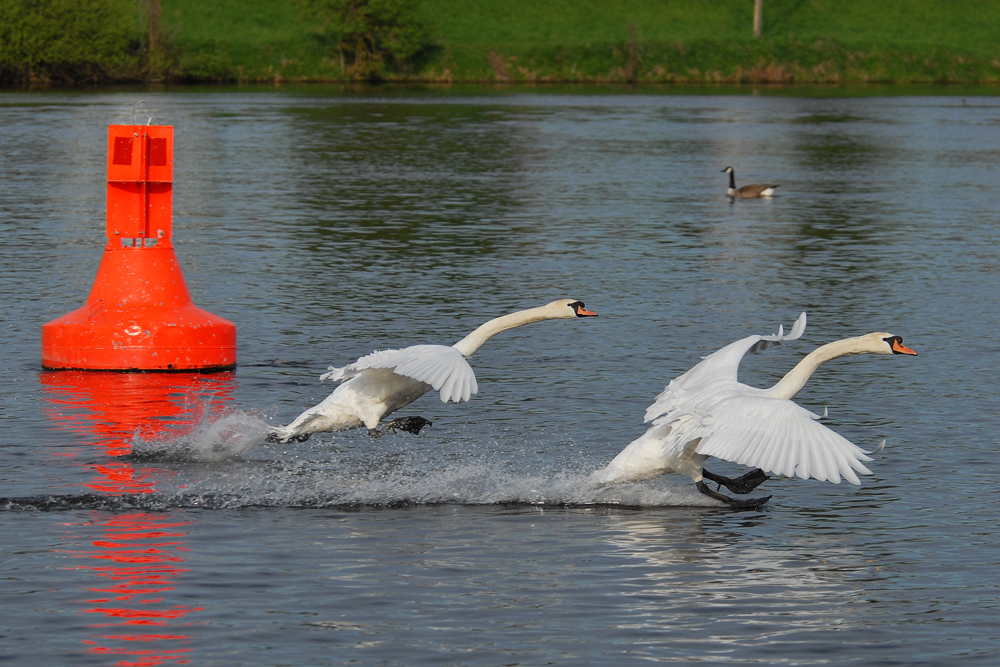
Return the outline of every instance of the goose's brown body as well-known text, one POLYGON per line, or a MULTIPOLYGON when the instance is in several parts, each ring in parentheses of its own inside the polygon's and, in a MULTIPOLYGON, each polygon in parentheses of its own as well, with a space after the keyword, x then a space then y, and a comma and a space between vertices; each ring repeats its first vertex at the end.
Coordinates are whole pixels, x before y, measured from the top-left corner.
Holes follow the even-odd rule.
POLYGON ((768 197, 772 196, 778 184, 754 184, 736 188, 734 170, 730 167, 726 167, 722 173, 729 173, 730 183, 727 192, 728 196, 732 198, 755 198, 768 197))

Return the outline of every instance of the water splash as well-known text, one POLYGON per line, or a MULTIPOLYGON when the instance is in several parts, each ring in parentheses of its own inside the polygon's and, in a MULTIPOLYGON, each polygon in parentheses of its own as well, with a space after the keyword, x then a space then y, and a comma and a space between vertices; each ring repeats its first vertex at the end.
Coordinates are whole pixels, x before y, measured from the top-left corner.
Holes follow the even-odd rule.
POLYGON ((152 437, 133 436, 131 453, 121 458, 136 461, 178 462, 182 461, 199 462, 216 462, 234 458, 250 451, 262 444, 273 427, 266 419, 255 413, 235 410, 219 416, 203 413, 192 430, 184 431, 172 431, 152 437))
POLYGON ((635 506, 716 506, 715 502, 699 494, 685 479, 665 477, 636 483, 608 486, 597 485, 590 476, 596 464, 586 460, 566 460, 544 464, 515 449, 497 451, 494 443, 480 443, 481 448, 465 445, 461 452, 451 451, 443 442, 433 449, 421 449, 415 436, 398 437, 390 444, 369 440, 366 435, 349 433, 292 445, 276 445, 259 449, 254 456, 227 461, 223 464, 187 469, 163 484, 173 484, 173 491, 162 485, 156 495, 166 502, 184 506, 215 507, 303 507, 431 505, 435 504, 573 506, 604 505, 635 506))
POLYGON ((364 436, 341 435, 332 440, 265 447, 252 456, 221 461, 262 442, 269 426, 266 420, 244 413, 235 413, 202 426, 188 437, 142 441, 144 455, 184 461, 214 461, 208 465, 176 467, 159 482, 156 493, 107 495, 87 494, 0 498, 0 510, 33 510, 54 511, 76 509, 167 511, 175 509, 306 508, 351 508, 426 505, 494 505, 560 507, 614 506, 625 507, 719 507, 717 503, 699 494, 685 478, 670 476, 619 485, 599 486, 589 476, 597 464, 586 460, 554 462, 540 468, 537 461, 526 461, 515 451, 498 452, 490 446, 458 456, 442 456, 440 451, 414 449, 411 435, 389 447, 380 447, 364 436))
POLYGON ((363 430, 319 434, 305 442, 265 443, 275 424, 257 411, 229 410, 221 414, 206 404, 193 405, 194 422, 155 433, 136 433, 131 440, 131 453, 117 461, 142 465, 141 475, 156 481, 146 493, 77 494, 0 499, 0 509, 62 510, 75 508, 164 510, 188 508, 225 509, 256 507, 383 507, 438 504, 489 505, 662 507, 671 506, 718 506, 681 477, 669 476, 621 485, 600 486, 590 476, 607 461, 581 453, 571 438, 527 437, 501 429, 471 441, 460 428, 435 430, 436 438, 399 433, 375 440, 363 430))
POLYGON ((472 471, 471 475, 452 471, 439 477, 432 477, 413 483, 400 483, 399 478, 375 483, 360 483, 352 487, 329 490, 310 485, 288 486, 281 488, 249 488, 222 483, 214 488, 187 489, 170 493, 105 495, 101 494, 47 495, 18 498, 0 498, 0 511, 30 510, 35 511, 99 510, 108 511, 166 511, 184 509, 302 508, 307 509, 342 508, 379 508, 424 505, 487 505, 553 507, 720 507, 717 503, 682 489, 631 484, 612 488, 597 489, 584 487, 586 476, 567 476, 547 480, 532 477, 492 478, 484 486, 482 471, 472 471))

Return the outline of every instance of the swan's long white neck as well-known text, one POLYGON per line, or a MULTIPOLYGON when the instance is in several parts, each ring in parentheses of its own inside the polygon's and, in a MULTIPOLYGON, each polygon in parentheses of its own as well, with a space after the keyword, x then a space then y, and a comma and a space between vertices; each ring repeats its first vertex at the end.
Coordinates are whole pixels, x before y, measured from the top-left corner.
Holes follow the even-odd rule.
POLYGON ((839 340, 829 343, 818 348, 805 357, 776 384, 765 392, 766 396, 775 398, 792 399, 802 388, 814 372, 822 365, 831 360, 844 356, 873 351, 863 344, 862 337, 839 340))
POLYGON ((555 319, 559 316, 554 315, 551 306, 544 306, 516 312, 490 320, 473 331, 453 346, 460 351, 463 356, 468 357, 475 353, 487 340, 500 332, 526 324, 549 319, 555 319))

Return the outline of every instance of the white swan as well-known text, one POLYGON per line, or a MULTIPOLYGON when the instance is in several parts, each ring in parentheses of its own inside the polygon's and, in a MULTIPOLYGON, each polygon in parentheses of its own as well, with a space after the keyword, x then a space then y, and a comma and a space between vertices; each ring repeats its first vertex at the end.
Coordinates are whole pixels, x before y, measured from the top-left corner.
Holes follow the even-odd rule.
POLYGON ((800 337, 806 326, 806 313, 802 313, 786 337, 780 327, 777 335, 748 337, 733 343, 708 356, 684 374, 671 381, 646 412, 645 420, 653 425, 615 457, 608 466, 594 473, 591 479, 600 484, 627 482, 674 471, 690 476, 701 492, 736 507, 758 507, 771 497, 740 502, 708 488, 703 478, 725 486, 735 493, 748 493, 770 477, 764 472, 840 483, 841 477, 853 484, 860 484, 856 473, 872 474, 861 462, 872 460, 865 451, 816 421, 821 418, 791 401, 819 366, 838 357, 862 353, 917 355, 902 344, 902 338, 883 331, 837 341, 821 346, 805 357, 775 385, 768 389, 753 388, 737 381, 738 364, 749 350, 758 351, 770 345, 800 337), (709 456, 758 468, 734 480, 704 471, 703 463, 709 456))
POLYGON ((319 378, 344 381, 332 394, 319 404, 305 411, 287 426, 277 427, 269 439, 284 442, 303 439, 313 432, 345 430, 365 425, 375 437, 396 428, 416 433, 428 422, 421 417, 408 417, 395 420, 381 430, 375 430, 382 418, 414 401, 432 389, 439 390, 441 401, 466 402, 478 389, 474 371, 466 360, 488 339, 505 330, 542 320, 592 317, 598 314, 586 309, 583 302, 571 298, 552 302, 544 306, 512 313, 486 322, 453 346, 435 345, 418 345, 404 348, 375 351, 342 368, 329 367, 329 372, 319 378))

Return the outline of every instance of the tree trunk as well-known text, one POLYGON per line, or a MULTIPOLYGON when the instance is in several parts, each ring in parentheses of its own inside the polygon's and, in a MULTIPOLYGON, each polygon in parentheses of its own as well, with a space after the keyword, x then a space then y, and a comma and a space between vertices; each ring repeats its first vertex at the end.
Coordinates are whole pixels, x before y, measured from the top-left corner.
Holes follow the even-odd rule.
POLYGON ((755 0, 754 6, 753 25, 753 34, 754 38, 760 38, 762 33, 762 8, 763 0, 755 0))
POLYGON ((149 49, 150 54, 158 52, 161 46, 161 37, 160 33, 161 21, 161 9, 159 0, 147 0, 146 5, 146 13, 149 49))

